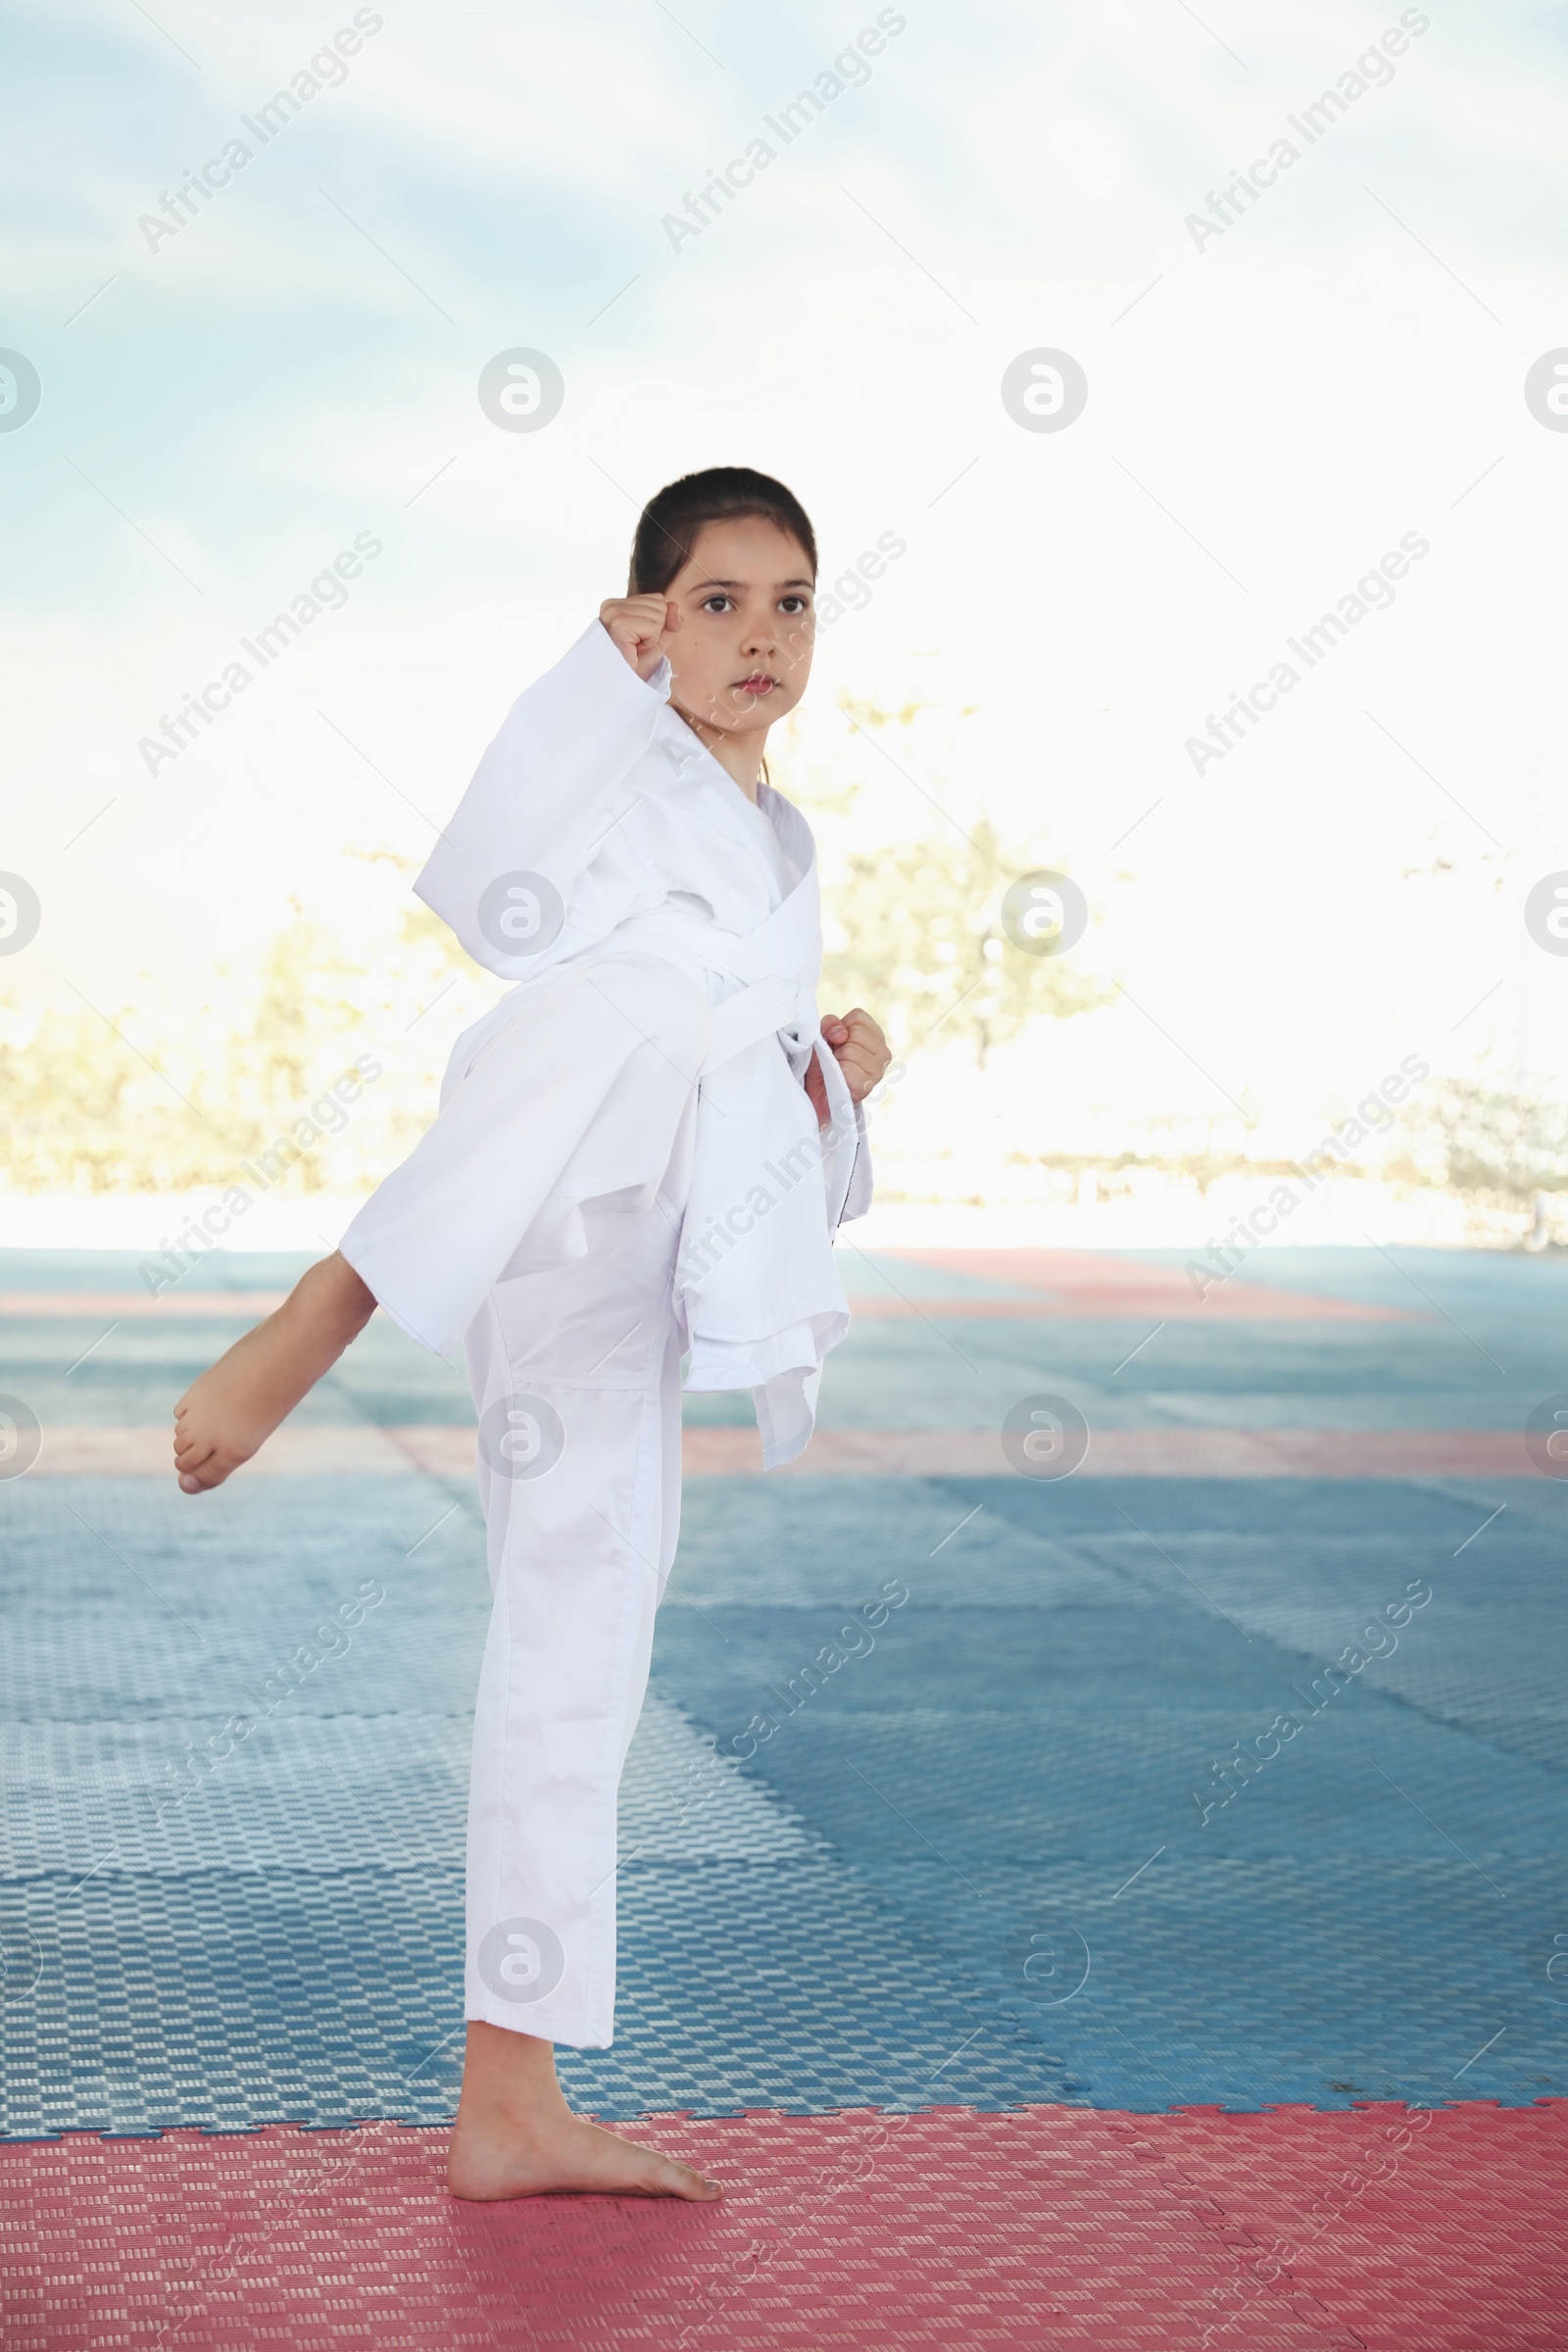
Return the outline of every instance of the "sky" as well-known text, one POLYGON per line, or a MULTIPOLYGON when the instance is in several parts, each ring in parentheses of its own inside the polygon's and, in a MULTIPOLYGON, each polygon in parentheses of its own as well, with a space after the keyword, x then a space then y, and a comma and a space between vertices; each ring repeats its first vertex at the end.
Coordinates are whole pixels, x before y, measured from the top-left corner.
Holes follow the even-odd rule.
POLYGON ((854 782, 857 839, 943 838, 988 817, 1009 843, 1079 877, 1096 918, 1084 953, 1123 989, 1114 1009, 1037 1041, 1033 1063, 1072 1117, 1098 1089, 1137 1118, 1208 1110, 1300 1145, 1404 1054, 1523 1090, 1568 1090, 1568 964, 1526 927, 1529 890, 1568 864, 1561 717, 1568 415, 1526 384, 1568 354, 1568 35, 1546 7, 1350 5, 796 6, 269 6, 65 0, 6 18, 1 176, 7 223, 0 402, 5 868, 38 893, 38 935, 0 969, 12 1005, 162 1003, 266 940, 294 901, 350 929, 406 886, 369 849, 419 861, 512 699, 620 591, 636 510, 660 483, 699 465, 750 462, 786 479, 815 517, 827 589, 883 540, 903 548, 831 627, 776 780, 806 801, 854 782), (480 388, 513 352, 542 354, 561 382, 560 410, 535 429, 510 430, 480 388), (1042 354, 1066 354, 1082 413, 1039 430, 1014 390, 1042 354), (237 660, 250 679, 176 757, 146 745, 237 660), (243 644, 322 578, 319 614, 265 667, 243 644), (1221 753, 1208 726, 1285 662, 1298 676, 1221 753), (1375 573, 1362 615, 1310 663, 1290 646, 1375 573), (840 697, 921 714, 873 754, 840 697))

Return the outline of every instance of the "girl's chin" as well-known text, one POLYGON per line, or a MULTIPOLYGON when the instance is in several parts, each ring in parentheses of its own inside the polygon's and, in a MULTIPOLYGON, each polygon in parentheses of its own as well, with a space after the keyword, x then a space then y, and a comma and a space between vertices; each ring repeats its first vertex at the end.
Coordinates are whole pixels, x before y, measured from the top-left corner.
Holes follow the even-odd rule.
POLYGON ((690 714, 710 730, 727 735, 740 735, 764 729, 795 707, 801 697, 781 687, 776 687, 764 696, 739 695, 733 690, 725 690, 707 708, 700 702, 689 702, 677 692, 671 699, 682 715, 690 714))
POLYGON ((733 691, 725 698, 731 724, 743 729, 749 726, 766 725, 793 706, 798 699, 782 687, 776 687, 764 695, 733 691))

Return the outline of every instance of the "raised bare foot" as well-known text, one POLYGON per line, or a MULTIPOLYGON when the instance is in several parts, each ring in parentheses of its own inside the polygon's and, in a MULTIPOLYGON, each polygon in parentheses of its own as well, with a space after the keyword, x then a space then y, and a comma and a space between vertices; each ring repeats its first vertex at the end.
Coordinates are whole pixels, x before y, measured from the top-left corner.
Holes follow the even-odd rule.
POLYGON ((453 2195, 477 2202, 570 2191, 617 2195, 667 2196, 693 2201, 715 2201, 721 2188, 692 2167, 620 2137, 570 2113, 557 2081, 550 2042, 479 2021, 469 2021, 462 2094, 447 2160, 447 2184, 453 2195))
POLYGON ((180 1489, 190 1494, 218 1486, 253 1455, 368 1321, 377 1301, 340 1253, 335 1253, 308 1270, 284 1303, 199 1376, 175 1406, 174 1461, 180 1489))
POLYGON ((499 2119, 470 2120, 460 2115, 447 2155, 447 2185, 453 2194, 466 2200, 490 2201, 567 2191, 621 2195, 665 2196, 695 2201, 713 2201, 722 2195, 718 2184, 684 2163, 627 2140, 563 2109, 562 2115, 550 2123, 509 2127, 499 2119))

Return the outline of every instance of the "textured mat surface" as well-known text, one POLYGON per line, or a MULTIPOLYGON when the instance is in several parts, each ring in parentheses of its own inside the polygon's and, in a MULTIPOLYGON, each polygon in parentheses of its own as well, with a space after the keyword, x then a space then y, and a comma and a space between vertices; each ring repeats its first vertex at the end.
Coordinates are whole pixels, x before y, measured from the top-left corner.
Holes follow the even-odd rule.
MULTIPOLYGON (((736 2185, 723 2217, 628 2207, 459 2214, 436 2186, 461 2047, 461 1851, 467 1739, 488 1599, 460 1373, 375 1327, 309 1403, 274 1468, 192 1504, 135 1450, 231 1327, 220 1261, 192 1270, 191 1310, 114 1316, 135 1261, 0 1253, 8 1393, 36 1416, 55 1474, 1 1478, 0 1817, 0 2209, 15 2251, 8 2344, 148 2343, 1032 2343, 1550 2347, 1568 2345, 1559 2240, 1568 2050, 1567 1482, 1544 1473, 1522 1433, 1568 1386, 1568 1282, 1556 1261, 1328 1250, 1276 1253, 1234 1281, 1228 1318, 1163 1313, 1185 1282, 1179 1258, 845 1261, 853 1287, 909 1306, 863 1318, 828 1368, 818 1475, 757 1478, 744 1399, 691 1399, 686 1521, 622 1806, 621 1991, 614 2048, 563 2060, 571 2096, 610 2120, 652 2114, 736 2185), (1000 1454, 1003 1416, 1042 1392, 1075 1400, 1093 1430, 1090 1475, 1036 1481, 1000 1454)), ((281 1260, 251 1268, 251 1303, 296 1270, 281 1260)))
MULTIPOLYGON (((833 1481, 695 1487, 626 1789, 621 2025, 615 2048, 565 2062, 604 2113, 918 2101, 933 2076, 972 2106, 1065 2098, 1123 2108, 1487 2095, 1520 2103, 1568 2090, 1568 1970, 1556 1967, 1568 1740, 1549 1630, 1561 1623, 1560 1537, 1532 1516, 1460 1494, 1372 1483, 833 1481)), ((415 1479, 238 1484, 199 1504, 144 1482, 13 1482, 6 1497, 13 1580, 0 1909, 9 1976, 27 1989, 5 2005, 7 2131, 393 2118, 431 2123, 449 2112, 458 2010, 461 1839, 468 1721, 488 1595, 472 1503, 415 1479), (358 1626, 322 1636, 323 1614, 368 1589, 358 1626)))
POLYGON ((650 2132, 725 2182, 723 2203, 706 2208, 562 2198, 510 2207, 457 2207, 440 2187, 445 2133, 373 2126, 341 2135, 277 2130, 219 2140, 181 2132, 153 2142, 68 2140, 0 2158, 1 2308, 12 2352, 86 2352, 86 2347, 428 2346, 712 2347, 1080 2346, 1114 2352, 1192 2345, 1245 2352, 1560 2352, 1568 2284, 1559 2219, 1568 2182, 1568 2113, 1557 2107, 1506 2114, 1483 2106, 1456 2113, 1124 2118, 1044 2107, 997 2117, 949 2110, 703 2121, 661 2116, 650 2132))

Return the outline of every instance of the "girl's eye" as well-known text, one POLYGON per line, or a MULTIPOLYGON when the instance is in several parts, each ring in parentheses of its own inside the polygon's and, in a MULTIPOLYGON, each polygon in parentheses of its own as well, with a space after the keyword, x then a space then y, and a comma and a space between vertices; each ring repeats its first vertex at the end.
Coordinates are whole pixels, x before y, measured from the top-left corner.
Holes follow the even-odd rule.
POLYGON ((793 613, 801 613, 809 610, 806 597, 799 595, 791 595, 781 600, 781 608, 793 613))
POLYGON ((703 600, 702 610, 712 612, 720 612, 731 609, 732 600, 720 592, 703 600))

